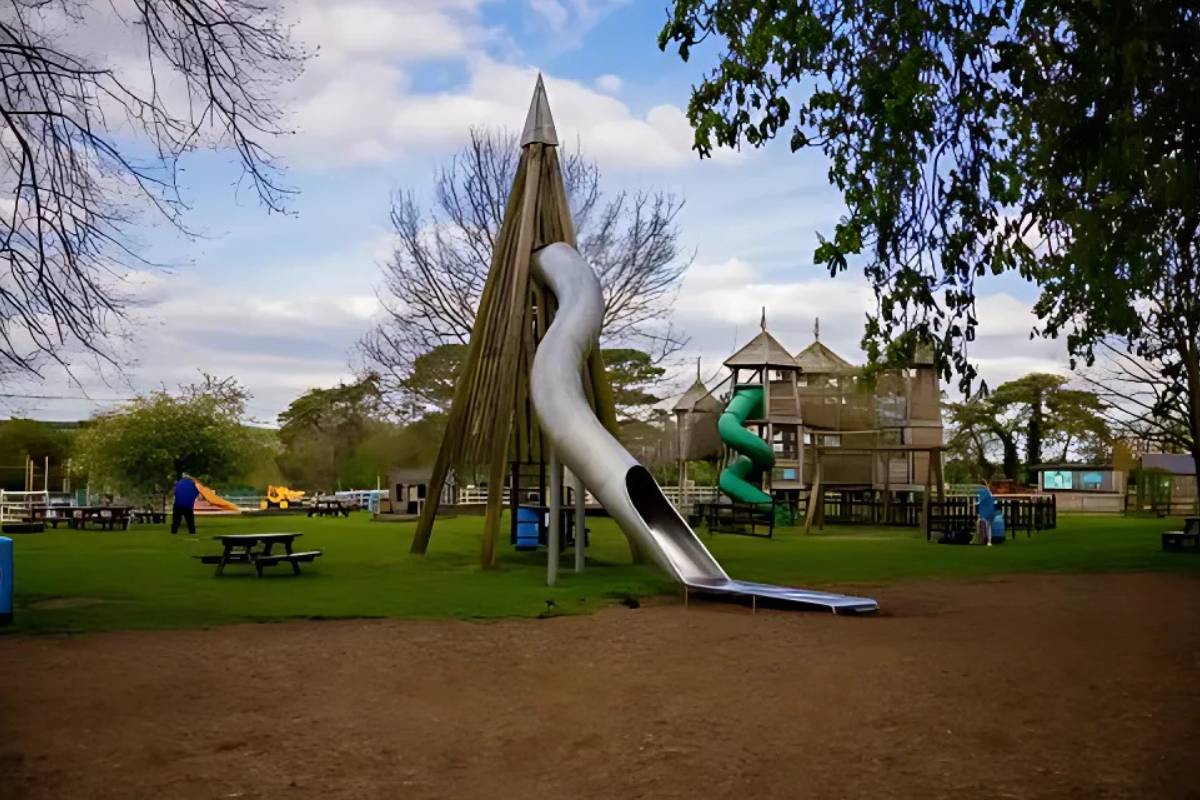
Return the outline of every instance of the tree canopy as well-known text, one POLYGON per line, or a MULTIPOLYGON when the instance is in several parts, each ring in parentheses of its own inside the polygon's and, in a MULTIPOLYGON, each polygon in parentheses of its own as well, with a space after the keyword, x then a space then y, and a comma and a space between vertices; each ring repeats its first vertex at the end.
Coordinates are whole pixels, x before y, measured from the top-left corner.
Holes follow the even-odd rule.
POLYGON ((183 387, 175 394, 161 390, 139 397, 118 410, 98 417, 78 434, 75 451, 78 468, 87 475, 93 491, 117 493, 129 496, 166 494, 181 472, 217 486, 242 478, 271 456, 275 441, 272 433, 245 425, 245 405, 250 396, 232 379, 219 380, 207 375, 202 383, 183 387))
POLYGON ((602 350, 603 358, 612 387, 614 401, 619 417, 623 419, 640 419, 646 416, 652 406, 661 399, 650 390, 660 382, 665 372, 664 368, 655 364, 649 353, 631 348, 607 348, 602 350))
POLYGON ((820 240, 814 259, 834 273, 860 261, 876 292, 878 304, 868 321, 863 345, 871 358, 907 361, 921 341, 931 341, 942 369, 955 366, 968 386, 975 372, 966 355, 978 321, 974 284, 980 276, 1013 270, 1040 283, 1043 292, 1035 308, 1044 334, 1066 333, 1071 351, 1089 360, 1098 341, 1119 333, 1138 346, 1144 330, 1144 306, 1169 297, 1161 313, 1174 319, 1173 352, 1196 352, 1196 267, 1200 173, 1200 126, 1195 125, 1194 94, 1200 75, 1200 8, 1184 3, 1006 0, 853 0, 676 0, 658 41, 687 60, 709 39, 720 51, 716 64, 694 88, 687 112, 702 156, 715 146, 760 145, 784 131, 793 149, 819 147, 829 158, 829 181, 842 192, 848 214, 820 240))
POLYGON ((374 438, 385 437, 391 428, 383 420, 381 397, 376 376, 369 375, 353 383, 309 390, 297 398, 279 416, 279 436, 284 449, 278 460, 281 471, 292 485, 308 490, 330 491, 347 486, 374 486, 376 477, 388 466, 386 461, 381 464, 364 452, 364 443, 374 438))
POLYGON ((1049 461, 1065 462, 1075 457, 1090 461, 1106 460, 1113 436, 1105 419, 1106 403, 1092 391, 1068 387, 1067 377, 1042 373, 1033 373, 1001 384, 991 393, 980 392, 960 402, 947 403, 946 408, 949 431, 947 444, 950 460, 957 463, 958 470, 973 480, 989 479, 998 472, 1011 479, 1019 479, 1022 462, 1026 468, 1049 461))
MULTIPOLYGON (((466 354, 466 345, 458 343, 440 344, 414 359, 409 374, 398 382, 404 396, 410 399, 415 406, 431 409, 438 413, 448 413, 452 402, 457 377, 462 361, 466 354)), ((415 408, 408 416, 415 418, 422 417, 415 408)))
MULTIPOLYGON (((50 462, 52 475, 60 480, 65 475, 66 463, 70 456, 75 432, 41 421, 29 419, 12 419, 0 421, 0 489, 19 490, 24 488, 24 466, 26 457, 33 459, 38 475, 37 487, 42 486, 44 477, 41 473, 47 458, 50 462)), ((52 477, 49 485, 56 490, 59 486, 52 477)))

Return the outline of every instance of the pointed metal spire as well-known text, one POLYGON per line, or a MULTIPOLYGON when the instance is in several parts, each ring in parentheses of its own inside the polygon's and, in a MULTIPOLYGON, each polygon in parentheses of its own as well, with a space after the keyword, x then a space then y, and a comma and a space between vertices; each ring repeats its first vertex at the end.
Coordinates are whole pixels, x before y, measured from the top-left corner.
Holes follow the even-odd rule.
POLYGON ((697 372, 696 374, 697 378, 696 378, 698 382, 701 381, 701 358, 699 355, 696 360, 697 372))
POLYGON ((765 332, 766 330, 766 310, 764 305, 761 310, 760 329, 765 332))
POLYGON ((558 140, 547 97, 542 76, 539 72, 520 143, 523 148, 532 143, 537 142, 552 146, 558 146, 558 140))
POLYGON ((820 336, 820 330, 819 317, 816 317, 814 324, 814 339, 819 342, 820 336))

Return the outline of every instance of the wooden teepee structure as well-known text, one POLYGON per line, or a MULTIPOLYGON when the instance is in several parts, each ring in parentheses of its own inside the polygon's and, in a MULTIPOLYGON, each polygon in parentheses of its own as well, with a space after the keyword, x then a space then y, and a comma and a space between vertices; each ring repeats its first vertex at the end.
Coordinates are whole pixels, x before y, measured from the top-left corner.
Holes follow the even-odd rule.
MULTIPOLYGON (((560 241, 575 247, 575 234, 556 150, 558 142, 543 82, 539 74, 521 140, 521 154, 467 350, 456 385, 444 438, 432 473, 425 504, 411 546, 411 553, 423 554, 428 546, 447 474, 453 468, 487 465, 488 494, 480 559, 484 568, 494 566, 508 461, 531 456, 542 458, 541 439, 529 400, 529 373, 537 343, 553 319, 552 297, 530 276, 533 251, 560 241)), ((598 348, 592 348, 584 380, 600 421, 615 434, 616 424, 612 396, 598 348)))

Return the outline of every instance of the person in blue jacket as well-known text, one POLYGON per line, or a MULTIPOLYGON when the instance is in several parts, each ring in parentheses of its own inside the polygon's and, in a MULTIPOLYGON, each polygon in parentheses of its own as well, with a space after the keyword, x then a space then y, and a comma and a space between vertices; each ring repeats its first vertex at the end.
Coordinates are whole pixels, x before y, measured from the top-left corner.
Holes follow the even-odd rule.
POLYGON ((992 521, 996 514, 996 506, 995 499, 986 485, 977 490, 978 533, 977 542, 991 547, 992 521))
POLYGON ((186 522, 189 535, 196 535, 195 527, 194 504, 200 493, 194 480, 185 474, 181 474, 174 488, 174 497, 171 530, 171 534, 177 534, 182 520, 186 522))

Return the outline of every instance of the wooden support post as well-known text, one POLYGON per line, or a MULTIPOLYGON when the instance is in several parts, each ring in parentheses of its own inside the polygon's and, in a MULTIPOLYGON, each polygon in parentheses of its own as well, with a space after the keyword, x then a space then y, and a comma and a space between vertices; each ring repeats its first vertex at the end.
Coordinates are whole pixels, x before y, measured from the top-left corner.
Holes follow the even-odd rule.
POLYGON ((818 446, 815 451, 815 458, 814 481, 810 493, 806 510, 805 529, 805 535, 809 535, 818 512, 818 507, 822 502, 823 489, 821 485, 822 479, 822 465, 821 450, 818 446))
POLYGON ((890 485, 890 476, 891 456, 890 451, 885 451, 882 457, 884 477, 883 516, 883 524, 887 525, 891 523, 891 504, 892 496, 890 485))
MULTIPOLYGON (((499 523, 503 506, 504 475, 505 459, 494 457, 489 470, 488 494, 481 546, 481 565, 485 570, 495 566, 496 554, 496 541, 499 530, 499 523)), ((426 508, 431 504, 432 498, 426 500, 426 508)))
POLYGON ((923 531, 928 542, 931 538, 931 523, 930 518, 931 510, 932 476, 933 474, 932 461, 929 461, 927 471, 923 501, 922 522, 923 531))
POLYGON ((549 490, 550 495, 549 506, 547 572, 547 585, 552 587, 556 584, 561 541, 562 483, 562 471, 556 452, 552 447, 549 454, 550 485, 549 490))
POLYGON ((575 500, 575 573, 581 573, 585 570, 586 552, 586 511, 585 506, 586 490, 582 478, 575 474, 574 486, 575 500))

